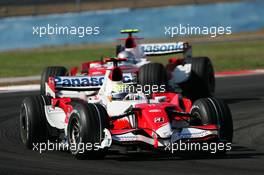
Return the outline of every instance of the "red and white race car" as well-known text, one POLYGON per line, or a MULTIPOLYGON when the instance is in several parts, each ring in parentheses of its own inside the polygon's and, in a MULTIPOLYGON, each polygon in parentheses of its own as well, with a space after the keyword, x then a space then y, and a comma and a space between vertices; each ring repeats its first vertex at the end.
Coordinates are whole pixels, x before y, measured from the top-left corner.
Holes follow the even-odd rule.
POLYGON ((123 73, 118 63, 126 60, 113 58, 105 60, 106 63, 112 63, 113 66, 107 68, 104 77, 103 83, 93 82, 83 76, 63 76, 49 77, 45 85, 45 89, 46 95, 35 96, 25 98, 21 107, 20 120, 21 138, 26 147, 31 149, 38 143, 45 143, 48 141, 59 142, 69 146, 71 153, 77 158, 87 157, 88 158, 101 158, 107 154, 107 151, 112 145, 117 144, 126 147, 144 147, 158 149, 164 149, 172 144, 182 142, 208 143, 213 142, 232 142, 233 130, 231 113, 227 105, 221 100, 214 98, 204 98, 196 100, 194 103, 180 94, 169 92, 158 92, 146 95, 141 91, 130 91, 127 87, 136 86, 129 83, 123 82, 123 73), (80 144, 92 145, 94 149, 81 149, 80 144))
MULTIPOLYGON (((121 33, 127 33, 129 37, 121 39, 125 41, 125 45, 118 45, 116 48, 117 58, 127 58, 128 60, 119 64, 120 67, 124 73, 123 77, 125 82, 132 82, 144 85, 159 85, 163 84, 166 85, 166 89, 170 91, 181 90, 181 93, 185 96, 192 99, 196 99, 204 97, 209 97, 213 96, 215 88, 215 83, 214 70, 210 59, 206 57, 192 57, 192 47, 186 42, 165 43, 145 44, 137 44, 138 37, 132 36, 132 34, 139 31, 135 29, 129 29, 125 30, 121 30, 121 33), (152 63, 146 58, 150 55, 158 55, 175 54, 178 53, 182 53, 184 58, 178 58, 174 57, 170 58, 166 67, 159 63, 152 63)), ((64 67, 60 67, 56 66, 48 67, 43 71, 41 81, 41 94, 45 95, 45 84, 50 76, 63 76, 67 75, 76 76, 76 75, 89 77, 92 82, 102 84, 104 79, 104 75, 108 67, 112 67, 112 63, 102 61, 89 61, 82 64, 80 72, 76 66, 69 71, 64 67)))

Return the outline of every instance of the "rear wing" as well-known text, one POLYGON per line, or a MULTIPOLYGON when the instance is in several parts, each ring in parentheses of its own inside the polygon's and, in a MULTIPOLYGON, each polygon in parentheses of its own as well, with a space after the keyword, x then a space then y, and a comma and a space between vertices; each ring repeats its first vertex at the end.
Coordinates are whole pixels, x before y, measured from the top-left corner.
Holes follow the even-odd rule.
POLYGON ((158 43, 144 44, 140 44, 139 46, 142 51, 145 55, 149 56, 162 55, 173 54, 182 53, 186 56, 184 57, 191 57, 192 55, 192 51, 191 47, 188 42, 177 42, 173 43, 158 43))

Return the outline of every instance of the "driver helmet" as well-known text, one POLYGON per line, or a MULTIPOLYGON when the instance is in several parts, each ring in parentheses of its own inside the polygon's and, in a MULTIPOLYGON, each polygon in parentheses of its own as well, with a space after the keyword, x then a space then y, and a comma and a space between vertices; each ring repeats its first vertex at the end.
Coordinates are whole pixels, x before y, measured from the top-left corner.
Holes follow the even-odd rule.
POLYGON ((122 82, 118 82, 120 83, 116 83, 111 92, 111 99, 114 100, 123 100, 126 95, 127 97, 128 91, 126 85, 122 82))
POLYGON ((136 64, 136 60, 135 55, 131 52, 127 51, 123 51, 119 53, 117 57, 120 58, 127 58, 128 60, 128 62, 130 62, 134 64, 136 64))

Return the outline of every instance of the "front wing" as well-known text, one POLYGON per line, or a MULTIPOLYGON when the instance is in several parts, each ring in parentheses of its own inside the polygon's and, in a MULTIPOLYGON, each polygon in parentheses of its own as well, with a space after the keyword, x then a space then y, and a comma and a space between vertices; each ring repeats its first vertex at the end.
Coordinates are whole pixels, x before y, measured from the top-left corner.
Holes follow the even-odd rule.
POLYGON ((139 130, 143 130, 145 129, 140 129, 118 130, 113 130, 111 131, 113 142, 116 142, 120 144, 132 144, 136 143, 141 142, 151 145, 152 145, 157 148, 158 147, 164 147, 169 144, 172 143, 179 142, 180 140, 189 141, 206 141, 218 137, 218 131, 217 126, 213 125, 207 125, 209 126, 205 126, 184 128, 179 131, 180 130, 174 130, 168 138, 159 138, 157 134, 153 131, 153 135, 154 136, 150 137, 144 134, 137 134, 135 133, 140 133, 139 130))

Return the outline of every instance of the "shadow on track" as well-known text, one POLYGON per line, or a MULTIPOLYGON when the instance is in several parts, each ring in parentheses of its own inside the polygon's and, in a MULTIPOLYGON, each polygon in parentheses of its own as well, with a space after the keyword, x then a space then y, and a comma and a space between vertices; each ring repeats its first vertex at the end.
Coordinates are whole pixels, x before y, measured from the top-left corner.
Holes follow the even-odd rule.
POLYGON ((116 152, 115 153, 113 152, 112 156, 108 155, 105 159, 109 160, 124 161, 129 161, 127 162, 134 161, 164 161, 191 160, 201 160, 228 159, 248 159, 252 158, 256 159, 264 157, 264 152, 260 152, 246 147, 235 145, 237 146, 232 146, 232 151, 228 152, 228 153, 223 155, 219 154, 219 155, 209 153, 193 152, 178 152, 174 154, 157 152, 139 152, 123 154, 120 154, 116 152))
POLYGON ((224 100, 225 103, 229 104, 233 104, 243 102, 255 101, 259 101, 263 99, 260 98, 222 98, 220 99, 224 100))

